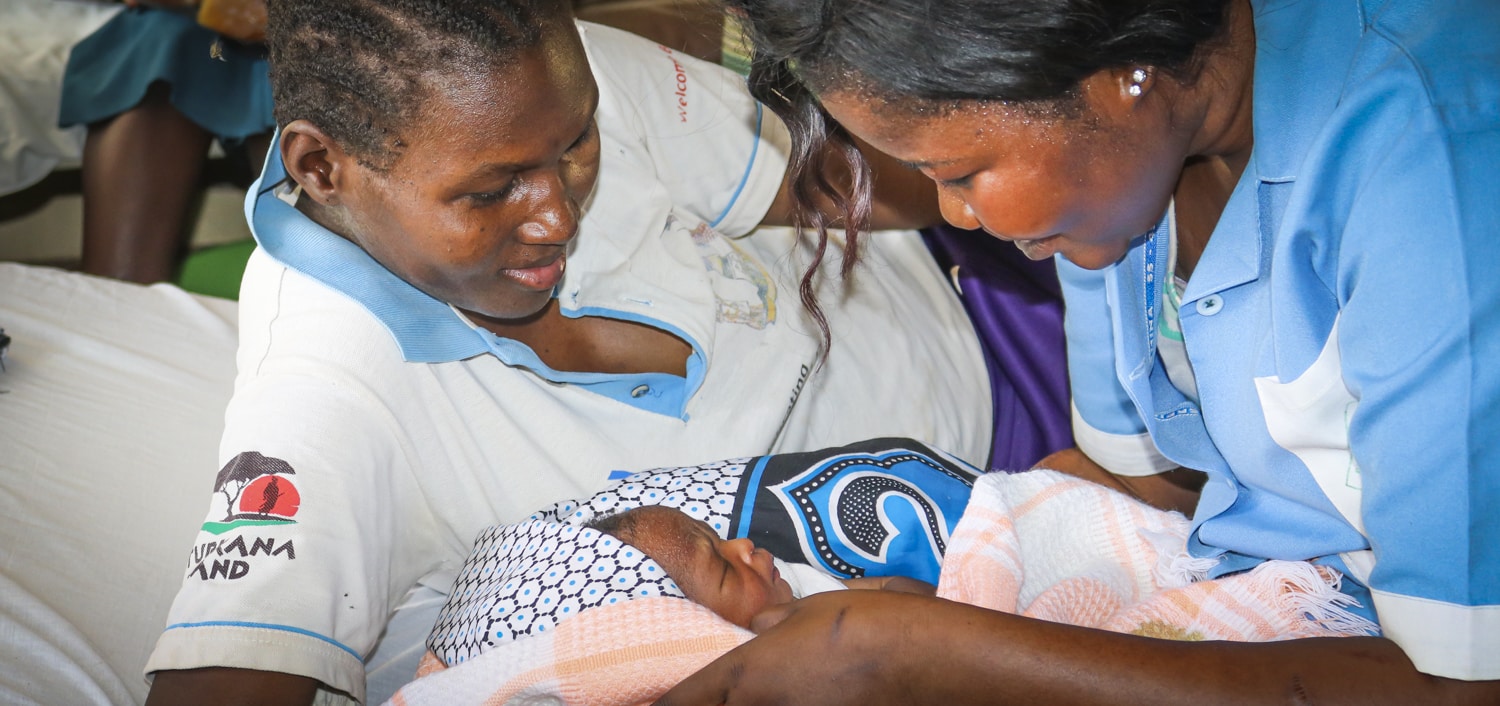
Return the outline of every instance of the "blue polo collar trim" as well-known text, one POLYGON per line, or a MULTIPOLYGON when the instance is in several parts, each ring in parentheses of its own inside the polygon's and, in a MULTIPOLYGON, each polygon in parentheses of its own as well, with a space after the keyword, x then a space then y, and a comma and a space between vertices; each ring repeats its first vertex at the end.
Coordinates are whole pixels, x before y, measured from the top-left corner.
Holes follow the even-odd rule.
POLYGON ((353 299, 372 313, 392 335, 406 361, 430 363, 458 361, 488 352, 487 343, 457 317, 447 304, 420 291, 386 269, 355 244, 318 225, 276 195, 277 187, 288 179, 279 154, 279 134, 273 138, 263 173, 251 188, 246 205, 246 216, 258 245, 279 262, 312 277, 353 299))
POLYGON ((544 364, 528 346, 469 323, 449 305, 422 292, 383 267, 358 246, 312 221, 278 195, 278 188, 289 180, 279 153, 279 133, 273 137, 263 171, 246 195, 245 214, 258 245, 277 261, 339 291, 364 307, 387 329, 407 362, 430 363, 452 362, 490 353, 506 364, 529 369, 551 382, 574 385, 639 409, 687 420, 686 406, 706 377, 706 358, 700 343, 679 329, 657 320, 599 308, 561 310, 568 317, 593 315, 633 321, 672 333, 690 344, 693 351, 686 362, 686 378, 661 372, 627 375, 557 371, 544 364))
POLYGON ((646 411, 687 420, 686 406, 693 394, 698 390, 706 376, 706 359, 698 342, 681 330, 654 319, 629 315, 625 312, 593 307, 585 307, 576 310, 560 309, 561 313, 568 318, 595 316, 635 322, 667 331, 689 343, 692 353, 686 358, 686 377, 667 373, 644 373, 624 374, 564 371, 553 369, 541 360, 530 347, 520 342, 502 337, 472 323, 460 314, 453 314, 485 342, 487 349, 509 365, 530 369, 551 382, 572 385, 646 411))

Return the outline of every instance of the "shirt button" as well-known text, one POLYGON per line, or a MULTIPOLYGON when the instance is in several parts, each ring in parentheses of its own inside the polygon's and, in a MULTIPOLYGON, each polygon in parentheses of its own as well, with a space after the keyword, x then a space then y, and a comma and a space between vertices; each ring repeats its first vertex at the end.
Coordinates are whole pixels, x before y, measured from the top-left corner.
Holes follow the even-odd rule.
POLYGON ((1223 307, 1223 301, 1221 297, 1217 295, 1211 295, 1199 300, 1196 304, 1196 311, 1203 316, 1211 316, 1215 315, 1221 311, 1223 307))
POLYGON ((648 385, 642 384, 631 390, 630 395, 634 398, 639 398, 649 393, 651 388, 648 385))

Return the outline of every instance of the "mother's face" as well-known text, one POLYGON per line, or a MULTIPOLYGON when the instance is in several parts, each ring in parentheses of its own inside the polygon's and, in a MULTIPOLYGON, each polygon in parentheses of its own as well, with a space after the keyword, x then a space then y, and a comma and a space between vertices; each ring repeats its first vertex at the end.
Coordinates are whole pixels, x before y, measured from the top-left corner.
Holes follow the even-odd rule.
POLYGON ((838 122, 876 148, 921 170, 938 184, 943 217, 958 228, 978 228, 1017 245, 1030 259, 1043 259, 1059 253, 1080 266, 1097 270, 1122 258, 1131 240, 1152 228, 1164 212, 1183 164, 1184 138, 1174 133, 1166 116, 1141 105, 1112 74, 1102 72, 1084 82, 1082 113, 1048 115, 1014 106, 978 102, 923 115, 882 105, 862 94, 834 92, 823 95, 823 105, 838 122))
POLYGON ((518 60, 497 70, 424 77, 430 89, 419 123, 402 131, 400 154, 384 172, 356 164, 339 198, 348 224, 345 235, 398 276, 427 293, 464 310, 499 319, 519 319, 541 311, 561 278, 568 247, 576 235, 583 204, 593 188, 599 166, 599 135, 593 120, 599 94, 576 34, 524 53, 518 60))

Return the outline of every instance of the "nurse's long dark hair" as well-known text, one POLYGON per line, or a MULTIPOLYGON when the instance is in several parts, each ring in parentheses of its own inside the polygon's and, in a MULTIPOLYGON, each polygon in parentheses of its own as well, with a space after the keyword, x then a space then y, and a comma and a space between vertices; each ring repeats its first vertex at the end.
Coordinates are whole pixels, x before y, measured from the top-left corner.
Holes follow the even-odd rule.
POLYGON ((822 226, 811 205, 818 194, 844 205, 846 226, 852 231, 866 224, 869 184, 868 169, 848 135, 820 106, 815 95, 834 89, 851 91, 893 104, 939 109, 971 100, 1062 106, 1077 98, 1080 81, 1101 70, 1145 65, 1185 79, 1195 74, 1199 48, 1223 35, 1229 0, 724 0, 730 11, 739 15, 753 50, 749 80, 752 93, 781 117, 790 130, 793 144, 791 162, 793 207, 807 225, 822 226), (829 146, 856 176, 852 193, 840 195, 825 179, 829 146))

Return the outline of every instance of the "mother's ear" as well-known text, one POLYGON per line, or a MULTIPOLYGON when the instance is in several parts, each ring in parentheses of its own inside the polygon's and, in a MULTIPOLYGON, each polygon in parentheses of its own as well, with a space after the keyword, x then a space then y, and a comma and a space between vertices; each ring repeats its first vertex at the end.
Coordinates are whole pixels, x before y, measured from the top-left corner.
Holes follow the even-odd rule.
POLYGON ((342 190, 347 187, 354 172, 354 158, 340 148, 339 144, 310 121, 298 119, 282 128, 279 142, 280 154, 287 172, 301 187, 303 193, 322 206, 334 206, 339 204, 342 190))

